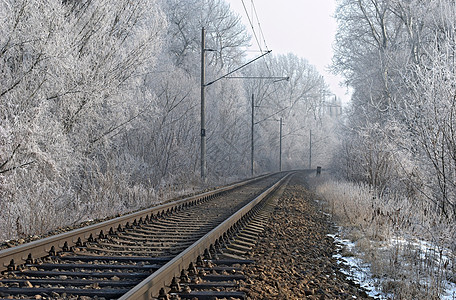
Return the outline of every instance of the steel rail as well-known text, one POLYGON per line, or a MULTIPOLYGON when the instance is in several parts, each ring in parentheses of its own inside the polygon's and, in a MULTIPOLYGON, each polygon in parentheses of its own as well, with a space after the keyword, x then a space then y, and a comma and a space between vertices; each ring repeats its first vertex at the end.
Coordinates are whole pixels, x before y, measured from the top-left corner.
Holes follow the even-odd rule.
POLYGON ((136 286, 118 300, 127 300, 152 299, 157 297, 161 288, 165 288, 171 281, 174 277, 178 277, 182 269, 187 268, 190 263, 196 261, 198 256, 202 256, 205 250, 215 243, 216 240, 220 238, 256 205, 276 190, 292 173, 288 173, 274 184, 223 222, 186 249, 136 286))
POLYGON ((102 233, 107 234, 111 229, 115 230, 119 225, 124 227, 127 223, 131 224, 152 214, 156 214, 165 213, 171 209, 181 207, 185 205, 198 203, 207 200, 224 192, 226 192, 273 175, 271 174, 261 176, 227 186, 211 191, 196 195, 183 199, 163 204, 142 210, 112 219, 70 231, 51 236, 14 247, 6 249, 0 251, 0 272, 7 270, 10 264, 19 265, 26 263, 28 258, 34 259, 48 256, 53 246, 56 252, 65 247, 71 247, 77 245, 78 241, 86 242, 91 235, 94 239, 102 233))

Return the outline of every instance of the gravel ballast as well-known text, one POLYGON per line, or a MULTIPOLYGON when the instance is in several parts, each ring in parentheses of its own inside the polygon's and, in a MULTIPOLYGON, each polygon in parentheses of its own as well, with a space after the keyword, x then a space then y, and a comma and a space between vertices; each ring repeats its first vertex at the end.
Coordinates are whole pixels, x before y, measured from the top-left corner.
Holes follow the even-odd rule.
POLYGON ((291 180, 281 196, 276 200, 277 204, 268 224, 259 238, 255 247, 251 252, 251 258, 257 262, 244 270, 247 280, 243 284, 243 288, 248 294, 249 299, 371 299, 358 284, 348 279, 340 270, 341 266, 333 256, 337 253, 337 248, 332 238, 327 235, 334 233, 335 229, 326 216, 321 212, 313 194, 306 189, 306 175, 298 172, 291 180))

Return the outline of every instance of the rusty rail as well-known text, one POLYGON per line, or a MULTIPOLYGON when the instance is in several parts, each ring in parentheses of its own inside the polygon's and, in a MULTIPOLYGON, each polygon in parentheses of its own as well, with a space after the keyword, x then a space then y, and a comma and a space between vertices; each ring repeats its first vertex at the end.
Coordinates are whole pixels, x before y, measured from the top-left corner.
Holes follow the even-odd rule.
POLYGON ((186 269, 191 262, 195 262, 198 256, 202 256, 205 250, 215 243, 217 239, 218 239, 231 228, 246 214, 254 207, 264 199, 271 194, 283 183, 287 180, 292 173, 289 173, 261 194, 207 234, 201 238, 180 254, 166 264, 120 298, 120 300, 152 299, 158 296, 160 289, 164 288, 169 285, 174 277, 178 277, 182 269, 186 269))
POLYGON ((195 204, 212 198, 223 193, 264 178, 271 175, 265 175, 245 181, 237 183, 198 195, 160 205, 133 213, 99 223, 35 241, 0 251, 0 272, 7 270, 9 265, 20 265, 26 263, 27 259, 43 257, 48 255, 53 248, 56 252, 66 247, 71 247, 88 240, 90 236, 97 237, 102 233, 106 234, 111 230, 115 230, 119 225, 124 226, 128 223, 132 224, 149 215, 166 212, 181 206, 195 204))

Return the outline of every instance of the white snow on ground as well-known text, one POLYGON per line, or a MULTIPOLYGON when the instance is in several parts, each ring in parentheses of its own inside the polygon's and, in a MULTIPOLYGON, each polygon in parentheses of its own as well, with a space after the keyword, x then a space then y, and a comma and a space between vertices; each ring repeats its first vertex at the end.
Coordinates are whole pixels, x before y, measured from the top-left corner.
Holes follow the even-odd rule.
POLYGON ((362 260, 354 256, 344 256, 340 253, 343 248, 345 248, 353 253, 355 250, 356 245, 351 241, 346 239, 342 239, 337 235, 332 234, 328 234, 328 236, 332 237, 335 243, 339 249, 339 253, 332 256, 337 259, 339 264, 343 265, 343 268, 341 265, 341 272, 347 275, 347 277, 365 289, 368 295, 376 299, 387 299, 385 295, 381 291, 377 290, 378 282, 375 280, 368 264, 363 262, 362 260))
POLYGON ((456 284, 451 282, 446 282, 446 290, 445 295, 441 296, 441 299, 444 300, 455 300, 456 298, 456 284))
MULTIPOLYGON (((405 246, 411 247, 416 250, 419 254, 422 261, 430 259, 434 261, 436 267, 446 265, 448 269, 451 269, 453 260, 451 258, 453 255, 449 249, 445 249, 435 245, 426 241, 414 239, 413 241, 402 239, 404 238, 394 238, 390 240, 388 247, 397 246, 397 245, 407 247, 405 246)), ((445 288, 445 293, 439 298, 442 300, 456 300, 456 283, 445 280, 442 283, 445 288)))
MULTIPOLYGON (((388 299, 393 298, 393 295, 387 295, 380 291, 378 288, 385 279, 374 278, 369 265, 359 258, 355 256, 342 256, 342 249, 346 249, 348 253, 357 253, 356 244, 346 239, 342 239, 336 234, 328 234, 328 236, 332 237, 339 249, 339 253, 333 256, 336 258, 341 266, 341 271, 347 275, 352 280, 365 289, 368 295, 376 299, 388 299)), ((411 242, 404 239, 399 239, 391 239, 387 246, 383 247, 383 248, 396 246, 401 244, 413 247, 419 251, 421 259, 429 259, 430 256, 435 259, 437 264, 451 264, 450 256, 452 255, 451 251, 446 249, 442 249, 427 242, 418 240, 411 242)), ((443 284, 445 287, 445 291, 441 298, 443 300, 456 300, 456 283, 445 280, 443 284)))

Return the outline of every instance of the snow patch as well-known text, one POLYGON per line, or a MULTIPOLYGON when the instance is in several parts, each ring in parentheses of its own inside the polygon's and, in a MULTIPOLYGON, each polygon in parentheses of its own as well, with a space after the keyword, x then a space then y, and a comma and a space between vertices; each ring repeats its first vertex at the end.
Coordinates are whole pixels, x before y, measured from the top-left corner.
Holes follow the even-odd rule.
POLYGON ((356 244, 346 239, 342 239, 336 234, 328 234, 327 236, 332 237, 338 249, 338 253, 332 256, 337 259, 338 263, 342 266, 340 271, 346 275, 349 279, 358 284, 365 289, 367 294, 375 299, 387 299, 386 295, 385 295, 375 287, 379 286, 378 281, 374 277, 370 269, 370 266, 357 257, 355 256, 342 256, 342 250, 344 249, 348 250, 345 252, 356 253, 356 244))
MULTIPOLYGON (((387 278, 378 278, 374 276, 370 269, 370 265, 358 257, 357 252, 356 244, 349 240, 340 238, 338 234, 328 234, 334 241, 338 249, 338 253, 333 256, 341 266, 340 271, 346 275, 351 280, 358 284, 365 289, 368 295, 376 299, 389 299, 394 298, 394 295, 386 294, 378 289, 387 278), (350 256, 345 255, 348 253, 350 256)), ((411 247, 419 253, 419 258, 423 260, 430 259, 434 260, 436 266, 452 264, 452 254, 451 250, 442 248, 425 241, 419 240, 410 241, 402 238, 391 238, 385 246, 379 248, 379 250, 387 250, 392 247, 403 246, 411 247)), ((456 300, 456 283, 445 279, 442 283, 445 291, 440 298, 442 300, 456 300)))
MULTIPOLYGON (((407 240, 403 238, 392 238, 389 243, 387 247, 392 247, 397 246, 408 247, 412 248, 415 252, 419 254, 419 258, 423 261, 429 260, 433 261, 434 268, 438 268, 444 266, 448 269, 452 269, 454 267, 452 258, 454 254, 448 249, 443 248, 426 241, 416 239, 412 240, 407 240)), ((444 287, 444 291, 440 298, 442 300, 456 300, 456 283, 448 280, 443 280, 442 285, 444 287)))

